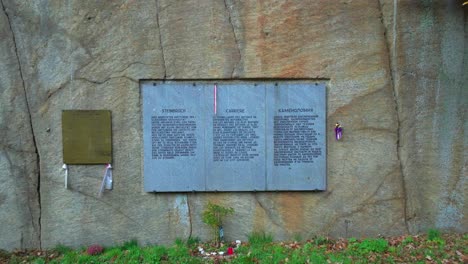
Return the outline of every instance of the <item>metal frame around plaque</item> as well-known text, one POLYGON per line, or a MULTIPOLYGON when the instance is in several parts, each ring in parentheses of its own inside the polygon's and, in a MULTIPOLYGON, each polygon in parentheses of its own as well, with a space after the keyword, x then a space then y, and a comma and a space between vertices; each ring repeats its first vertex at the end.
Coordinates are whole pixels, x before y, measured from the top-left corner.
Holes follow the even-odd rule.
POLYGON ((203 82, 177 81, 148 81, 141 83, 142 103, 144 189, 148 192, 187 192, 198 191, 202 192, 225 191, 305 191, 326 189, 326 87, 324 83, 302 81, 266 82, 242 81, 203 82))

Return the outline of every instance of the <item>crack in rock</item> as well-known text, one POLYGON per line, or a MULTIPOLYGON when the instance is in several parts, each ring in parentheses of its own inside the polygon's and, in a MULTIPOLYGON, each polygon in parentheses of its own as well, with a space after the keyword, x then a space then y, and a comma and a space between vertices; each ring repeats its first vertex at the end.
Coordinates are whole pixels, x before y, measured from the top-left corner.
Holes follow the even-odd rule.
POLYGON ((270 218, 271 223, 277 227, 281 230, 283 229, 283 226, 280 224, 276 222, 278 221, 274 219, 273 214, 268 208, 266 208, 260 200, 257 193, 255 193, 254 196, 255 200, 260 207, 265 213, 268 218, 269 220, 270 218))
POLYGON ((233 3, 229 0, 224 0, 224 3, 226 11, 228 14, 228 20, 231 27, 232 32, 237 49, 238 55, 238 59, 236 63, 234 65, 231 74, 231 78, 234 78, 235 73, 239 66, 242 59, 241 47, 240 46, 239 39, 236 33, 235 27, 232 20, 232 15, 231 8, 229 8, 233 6, 233 3), (230 2, 228 6, 228 1, 230 2))
POLYGON ((399 169, 401 174, 401 186, 403 194, 403 202, 404 210, 403 214, 406 231, 409 233, 410 231, 408 220, 408 204, 405 177, 403 163, 401 157, 401 128, 400 109, 399 109, 397 88, 395 83, 396 65, 397 61, 394 61, 396 54, 396 36, 397 4, 397 0, 393 0, 393 32, 392 49, 390 49, 390 46, 387 26, 385 24, 385 20, 382 9, 383 5, 382 0, 378 0, 378 6, 380 13, 380 18, 381 24, 384 30, 384 41, 388 58, 388 66, 395 108, 395 112, 397 120, 397 132, 396 147, 397 157, 399 165, 399 169))
POLYGON ((119 209, 115 207, 110 203, 96 197, 92 195, 86 193, 80 190, 72 188, 69 188, 69 190, 73 191, 86 197, 88 197, 94 200, 102 203, 119 214, 123 216, 130 221, 138 225, 139 227, 148 232, 153 232, 149 230, 143 225, 136 220, 129 216, 119 209))
POLYGON ((369 202, 364 202, 354 209, 350 211, 339 214, 334 216, 331 221, 329 221, 327 225, 323 228, 324 231, 329 232, 332 227, 335 226, 338 220, 344 218, 349 217, 357 213, 363 212, 368 209, 369 209, 370 206, 377 206, 381 204, 381 203, 392 202, 390 201, 401 200, 405 197, 401 197, 397 196, 399 197, 394 197, 385 199, 377 200, 369 202))
MULTIPOLYGON (((18 53, 18 49, 16 37, 12 27, 10 17, 8 13, 4 4, 3 0, 0 0, 1 6, 2 4, 2 9, 7 19, 8 24, 12 37, 16 59, 18 64, 18 69, 22 84, 22 87, 26 104, 27 109, 29 118, 29 125, 31 130, 32 136, 33 145, 35 150, 36 156, 37 180, 37 195, 39 211, 37 233, 38 231, 39 248, 42 249, 41 240, 41 213, 42 215, 41 206, 41 184, 40 186, 41 178, 40 159, 40 155, 36 139, 32 118, 30 102, 29 101, 21 63, 19 54, 18 53)), ((33 222, 33 228, 35 226, 33 222)))
POLYGON ((161 48, 162 58, 161 58, 163 63, 164 73, 163 79, 166 79, 167 77, 167 69, 165 55, 163 43, 162 38, 160 22, 160 10, 159 1, 157 0, 155 1, 156 5, 156 21, 158 29, 159 41, 160 46, 161 48))
MULTIPOLYGON (((46 101, 52 97, 72 82, 76 80, 79 80, 84 81, 98 85, 101 85, 113 79, 122 78, 124 78, 136 83, 138 83, 138 81, 129 77, 125 75, 119 76, 114 76, 113 74, 123 73, 125 71, 134 65, 156 66, 159 66, 155 64, 149 64, 138 61, 134 62, 131 62, 125 67, 121 70, 114 72, 109 76, 103 80, 92 80, 88 78, 84 77, 79 77, 71 79, 69 79, 58 87, 57 89, 48 92, 46 101)), ((89 64, 89 63, 77 70, 77 72, 78 72, 89 64)))
MULTIPOLYGON (((112 77, 109 77, 104 80, 100 81, 93 80, 86 78, 80 77, 78 78, 74 78, 73 81, 83 81, 97 85, 101 85, 106 83, 111 80, 123 78, 135 83, 139 83, 138 81, 127 76, 116 76, 112 77)), ((54 91, 48 92, 47 98, 46 102, 55 95, 62 90, 72 82, 71 80, 67 80, 66 82, 61 85, 56 89, 54 91)))
POLYGON ((36 151, 32 150, 34 151, 29 150, 19 149, 7 144, 1 143, 0 141, 0 145, 1 149, 4 149, 12 152, 28 154, 32 154, 36 155, 36 151))
POLYGON ((189 195, 187 192, 186 197, 186 201, 189 224, 189 234, 188 238, 191 238, 192 236, 193 229, 192 226, 193 225, 192 222, 191 205, 189 201, 189 195))

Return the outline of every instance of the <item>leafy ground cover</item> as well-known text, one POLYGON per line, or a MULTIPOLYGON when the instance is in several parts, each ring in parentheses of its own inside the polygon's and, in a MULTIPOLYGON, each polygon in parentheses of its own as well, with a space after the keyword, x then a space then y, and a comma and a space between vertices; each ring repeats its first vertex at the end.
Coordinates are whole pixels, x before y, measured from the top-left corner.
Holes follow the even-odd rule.
POLYGON ((6 252, 0 252, 0 263, 142 263, 468 263, 468 234, 441 234, 436 230, 431 230, 426 234, 422 235, 359 239, 352 238, 335 240, 325 237, 317 237, 304 241, 282 242, 273 242, 273 236, 263 233, 250 234, 248 242, 243 242, 238 247, 236 243, 221 243, 219 247, 214 243, 203 243, 193 238, 186 241, 178 240, 171 246, 139 246, 136 241, 130 241, 118 246, 106 248, 96 255, 90 255, 88 248, 73 250, 64 246, 57 246, 54 250, 41 251, 37 250, 6 252), (226 255, 229 247, 234 248, 234 255, 226 255), (222 256, 219 252, 223 252, 222 256))

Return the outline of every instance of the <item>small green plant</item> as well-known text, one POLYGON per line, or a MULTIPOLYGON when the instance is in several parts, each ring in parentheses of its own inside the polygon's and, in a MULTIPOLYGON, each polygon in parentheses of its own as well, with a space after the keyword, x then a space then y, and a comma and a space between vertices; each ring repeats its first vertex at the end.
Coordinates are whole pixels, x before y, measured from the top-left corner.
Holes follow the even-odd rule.
POLYGON ((138 241, 136 239, 132 239, 132 240, 124 242, 122 246, 120 248, 123 250, 127 250, 138 247, 138 241))
POLYGON ((191 247, 195 247, 200 243, 200 239, 197 237, 189 237, 186 242, 188 247, 193 248, 191 247))
POLYGON ((263 231, 258 231, 256 232, 252 232, 252 233, 248 235, 248 240, 250 244, 255 245, 262 245, 270 243, 272 243, 274 239, 273 240, 273 235, 265 232, 263 231))
POLYGON ((305 254, 304 254, 299 250, 294 250, 291 255, 290 257, 291 263, 307 263, 308 261, 309 256, 305 254))
POLYGON ((390 256, 386 258, 386 262, 388 263, 392 263, 390 264, 396 263, 393 257, 391 256, 390 256))
POLYGON ((73 249, 67 246, 60 244, 58 244, 58 246, 57 244, 53 250, 63 255, 67 254, 67 253, 72 251, 73 249))
POLYGON ((220 239, 220 229, 222 226, 224 216, 225 217, 234 213, 234 209, 230 207, 225 207, 209 202, 203 212, 202 219, 204 223, 211 227, 213 235, 214 240, 217 245, 219 245, 220 239))
POLYGON ((308 254, 310 254, 310 263, 327 263, 327 258, 324 256, 325 255, 315 251, 308 254))
POLYGON ((67 253, 62 256, 60 263, 69 264, 75 263, 77 262, 76 260, 79 254, 79 253, 75 251, 71 251, 67 253))
POLYGON ((439 247, 443 248, 445 245, 445 241, 441 236, 440 232, 438 230, 434 229, 429 229, 428 232, 428 241, 434 243, 438 244, 439 246, 439 247))
POLYGON ((11 264, 17 264, 21 263, 21 259, 14 255, 12 255, 8 263, 11 264))
POLYGON ((295 233, 293 237, 294 241, 299 242, 303 241, 303 238, 301 234, 299 233, 295 233))
POLYGON ((325 237, 324 237, 318 236, 320 237, 316 237, 314 240, 316 246, 324 245, 329 243, 330 242, 329 238, 325 237))
POLYGON ((371 252, 381 253, 385 252, 388 248, 389 247, 388 242, 387 240, 379 238, 380 239, 365 239, 360 243, 352 244, 350 248, 355 249, 358 253, 363 254, 367 254, 371 252))
MULTIPOLYGON (((317 262, 320 263, 337 263, 350 264, 352 263, 350 259, 349 259, 345 256, 338 254, 334 255, 330 255, 329 258, 329 262, 325 260, 322 259, 321 262, 317 262)), ((316 262, 311 262, 314 263, 318 263, 316 262)))
POLYGON ((37 259, 32 263, 37 264, 45 264, 46 262, 44 259, 40 258, 38 259, 37 259))
POLYGON ((287 250, 283 247, 279 245, 272 245, 271 250, 270 248, 272 259, 271 263, 281 263, 282 261, 283 260, 287 258, 288 254, 287 250))
POLYGON ((403 245, 405 245, 410 244, 415 242, 412 236, 408 236, 402 241, 403 245))
POLYGON ((181 238, 176 238, 175 242, 174 242, 176 246, 177 246, 181 247, 186 245, 185 241, 181 238))
POLYGON ((76 263, 84 264, 87 263, 92 263, 92 261, 94 258, 95 257, 85 254, 83 255, 78 255, 77 258, 76 263))
POLYGON ((436 229, 429 229, 428 232, 428 239, 429 241, 433 241, 437 239, 440 239, 440 232, 436 229))
POLYGON ((167 249, 163 246, 154 246, 146 248, 145 249, 142 255, 143 259, 143 263, 159 263, 163 257, 167 255, 167 249))
POLYGON ((167 249, 168 259, 171 263, 177 262, 178 263, 186 263, 190 255, 189 253, 190 251, 186 244, 181 240, 179 241, 176 240, 175 245, 167 249))
POLYGON ((103 254, 100 258, 103 260, 109 260, 113 258, 115 258, 119 255, 123 253, 122 252, 121 248, 108 248, 110 249, 106 249, 103 254))

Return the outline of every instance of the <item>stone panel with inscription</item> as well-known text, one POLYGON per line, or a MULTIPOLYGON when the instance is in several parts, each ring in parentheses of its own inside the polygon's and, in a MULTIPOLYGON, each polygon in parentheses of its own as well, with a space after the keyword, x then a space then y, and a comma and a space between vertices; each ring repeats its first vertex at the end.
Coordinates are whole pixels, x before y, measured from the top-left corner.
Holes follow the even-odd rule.
POLYGON ((277 83, 265 82, 226 82, 222 83, 202 82, 169 82, 165 83, 145 82, 142 86, 143 112, 144 165, 145 191, 154 192, 221 191, 268 191, 291 190, 324 190, 326 186, 326 147, 325 143, 326 105, 325 85, 300 82, 281 82, 277 83))
MULTIPOLYGON (((214 103, 207 119, 205 144, 206 150, 206 161, 207 191, 240 191, 263 190, 265 186, 265 139, 264 135, 265 127, 265 91, 263 87, 259 87, 252 84, 228 84, 218 84, 216 93, 217 101, 215 115, 214 110, 214 103)), ((210 102, 214 100, 214 93, 209 89, 208 97, 210 102)))
POLYGON ((142 90, 143 106, 143 138, 144 160, 144 190, 150 192, 202 191, 205 189, 204 140, 205 97, 203 95, 204 88, 200 86, 194 86, 190 83, 166 84, 153 83, 149 86, 143 86, 142 90))
POLYGON ((324 84, 309 85, 301 84, 281 83, 277 86, 267 86, 267 116, 266 120, 267 156, 266 166, 267 170, 267 190, 326 190, 326 112, 325 89, 324 84))

